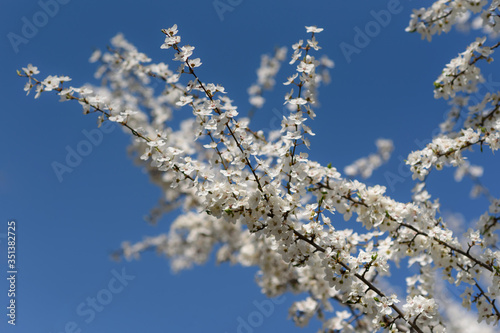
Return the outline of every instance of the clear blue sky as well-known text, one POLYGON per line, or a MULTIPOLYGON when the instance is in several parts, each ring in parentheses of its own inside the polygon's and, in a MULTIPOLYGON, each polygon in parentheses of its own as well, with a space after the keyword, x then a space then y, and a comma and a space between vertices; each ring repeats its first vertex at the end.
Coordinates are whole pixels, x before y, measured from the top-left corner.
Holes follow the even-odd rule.
MULTIPOLYGON (((95 66, 87 61, 94 48, 104 48, 118 31, 155 61, 171 61, 171 50, 160 50, 163 39, 160 29, 177 24, 184 43, 196 46, 195 55, 204 62, 198 73, 203 80, 223 84, 242 114, 248 109, 246 88, 255 81, 261 53, 271 53, 275 46, 288 46, 306 37, 304 25, 316 25, 326 29, 317 36, 323 52, 335 61, 331 84, 320 91, 321 107, 316 121, 307 123, 317 134, 313 139, 310 157, 326 164, 330 162, 340 170, 354 160, 375 151, 374 141, 380 137, 393 139, 396 147, 392 160, 384 169, 397 174, 401 157, 418 148, 418 142, 431 138, 447 107, 446 103, 433 99, 432 84, 446 63, 475 38, 473 34, 452 33, 437 38, 430 43, 404 31, 413 6, 430 3, 402 1, 388 23, 362 48, 347 61, 340 48, 341 43, 354 44, 355 28, 365 29, 375 19, 370 12, 384 10, 395 1, 232 1, 235 7, 219 16, 212 1, 62 1, 57 10, 47 2, 3 0, 0 5, 0 63, 2 115, 0 174, 0 235, 6 233, 8 219, 16 219, 18 228, 17 325, 12 327, 6 323, 7 285, 5 278, 0 279, 0 332, 73 332, 73 324, 84 332, 237 332, 238 316, 246 320, 256 309, 253 301, 262 302, 265 298, 254 282, 255 269, 208 264, 176 275, 172 274, 165 260, 151 253, 136 261, 112 262, 109 255, 125 240, 138 241, 144 236, 165 232, 174 216, 167 216, 154 228, 142 220, 162 194, 127 157, 125 149, 129 139, 120 129, 105 135, 102 142, 60 183, 51 167, 53 161, 63 162, 67 154, 66 147, 74 147, 85 137, 82 131, 95 129, 96 119, 91 115, 84 116, 76 103, 59 103, 57 96, 45 94, 37 101, 23 92, 25 80, 17 77, 15 70, 32 63, 40 69, 42 77, 51 74, 67 75, 73 78, 72 84, 97 83, 93 78, 95 66), (23 25, 35 21, 40 25, 36 32, 25 30, 26 41, 15 48, 9 39, 12 33, 23 37, 23 25), (97 296, 113 298, 93 316, 86 301, 97 296), (120 283, 112 279, 123 270, 135 279, 120 283)), ((454 183, 452 173, 445 171, 431 178, 430 188, 434 196, 440 196, 444 211, 460 211, 469 219, 479 216, 487 207, 485 201, 468 199, 471 182, 454 183)), ((316 321, 304 331, 285 318, 293 296, 287 295, 284 303, 276 305, 275 310, 254 332, 316 332, 316 321)), ((277 85, 275 96, 257 116, 254 128, 267 127, 273 116, 272 108, 281 110, 283 97, 288 88, 277 85)), ((490 151, 476 155, 470 161, 485 164, 485 180, 494 187, 499 183, 498 162, 492 162, 490 151)), ((388 193, 401 200, 408 200, 413 182, 409 176, 388 193)), ((6 276, 5 239, 0 237, 0 276, 6 276)), ((283 66, 278 78, 279 83, 293 73, 295 67, 283 66)), ((382 170, 368 182, 387 184, 382 170)), ((493 74, 493 82, 500 82, 500 75, 493 74)), ((493 187, 493 195, 499 196, 498 189, 493 187)))

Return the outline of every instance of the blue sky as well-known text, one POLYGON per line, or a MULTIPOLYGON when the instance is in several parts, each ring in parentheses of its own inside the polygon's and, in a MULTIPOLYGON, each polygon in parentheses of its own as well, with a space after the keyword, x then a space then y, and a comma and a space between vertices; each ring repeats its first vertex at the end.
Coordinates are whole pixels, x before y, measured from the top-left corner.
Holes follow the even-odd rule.
MULTIPOLYGON (((154 228, 142 220, 162 194, 127 157, 128 136, 118 129, 103 135, 103 140, 60 183, 51 166, 54 161, 64 162, 68 147, 73 148, 85 138, 84 132, 96 128, 95 116, 83 116, 77 104, 59 103, 56 95, 44 94, 36 101, 22 90, 26 80, 17 77, 15 70, 31 63, 39 67, 42 77, 50 74, 67 75, 73 78, 72 84, 97 83, 92 77, 96 67, 87 61, 94 47, 104 49, 118 31, 155 61, 170 61, 173 53, 159 48, 164 39, 160 29, 177 24, 184 43, 196 46, 195 55, 204 62, 198 73, 203 80, 222 84, 242 113, 249 109, 246 88, 255 81, 261 53, 272 53, 275 46, 288 46, 307 37, 304 25, 315 25, 325 28, 317 37, 324 53, 335 61, 331 84, 320 90, 321 108, 317 110, 318 120, 307 123, 315 132, 309 157, 326 164, 330 162, 340 170, 354 160, 375 151, 374 141, 380 137, 394 140, 396 149, 390 162, 368 182, 387 185, 386 172, 398 173, 402 159, 421 142, 430 139, 447 109, 446 102, 433 99, 432 84, 446 63, 476 38, 473 33, 453 33, 438 37, 430 43, 404 31, 415 2, 327 1, 223 1, 232 9, 219 14, 211 1, 59 1, 25 1, 4 0, 0 5, 0 72, 3 82, 0 92, 3 122, 0 145, 0 237, 6 233, 8 220, 17 221, 17 324, 14 328, 6 323, 7 281, 0 279, 0 331, 5 332, 116 332, 237 332, 240 318, 247 321, 257 310, 255 303, 266 300, 254 282, 255 269, 209 264, 173 275, 166 261, 152 253, 132 262, 113 262, 109 256, 124 240, 139 241, 144 236, 165 232, 175 215, 167 216, 154 228), (353 45, 357 27, 362 30, 375 20, 372 11, 388 10, 388 6, 398 10, 366 45, 347 59, 340 47, 344 42, 353 45), (98 296, 110 302, 92 314, 87 301, 98 296), (23 25, 39 22, 38 31, 23 30, 23 25), (20 44, 11 43, 13 34, 26 38, 20 44)), ((469 200, 470 180, 455 184, 451 171, 431 175, 429 187, 433 195, 441 197, 442 211, 461 212, 468 220, 480 215, 488 206, 483 200, 469 200)), ((305 330, 297 329, 287 318, 288 307, 295 296, 288 295, 252 332, 316 332, 316 321, 305 330)), ((256 115, 254 128, 269 126, 275 108, 281 111, 283 98, 289 88, 278 85, 265 108, 256 115)), ((485 165, 485 182, 493 185, 493 195, 498 197, 498 165, 487 150, 472 156, 471 162, 485 165)), ((410 176, 387 192, 400 200, 409 200, 412 183, 410 176)), ((0 238, 1 276, 5 276, 6 239, 0 238)), ((278 77, 279 83, 294 72, 294 67, 284 65, 278 77)), ((491 82, 500 82, 500 75, 493 74, 491 82)))

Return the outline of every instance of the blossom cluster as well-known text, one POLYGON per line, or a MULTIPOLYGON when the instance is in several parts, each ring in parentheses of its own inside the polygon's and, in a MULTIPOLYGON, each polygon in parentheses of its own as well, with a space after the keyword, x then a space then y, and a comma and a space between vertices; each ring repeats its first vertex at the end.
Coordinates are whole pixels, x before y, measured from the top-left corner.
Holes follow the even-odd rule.
MULTIPOLYGON (((95 77, 102 79, 102 86, 67 87, 70 77, 50 76, 40 81, 37 67, 29 65, 18 75, 28 78, 25 91, 56 92, 62 101, 78 101, 85 114, 98 113, 98 126, 106 121, 118 123, 132 138, 129 150, 135 161, 147 171, 152 181, 162 189, 163 197, 149 218, 154 223, 163 215, 180 207, 183 211, 171 225, 169 232, 134 244, 125 241, 118 255, 129 259, 153 248, 168 257, 175 271, 206 262, 213 253, 218 261, 259 267, 257 282, 267 296, 277 296, 288 291, 308 296, 290 306, 290 314, 297 325, 304 326, 314 317, 323 322, 323 332, 373 332, 383 329, 393 332, 445 332, 449 321, 439 307, 433 281, 436 273, 452 284, 468 284, 467 292, 462 295, 464 307, 476 306, 478 320, 497 325, 500 313, 496 304, 500 290, 500 251, 496 248, 500 214, 499 201, 492 197, 489 211, 481 215, 476 229, 471 229, 463 237, 468 241, 464 244, 439 214, 439 200, 432 200, 425 187, 426 177, 432 168, 441 169, 444 165, 465 166, 463 151, 478 145, 498 149, 500 128, 498 94, 487 94, 482 109, 477 107, 461 129, 441 134, 422 150, 409 154, 408 160, 415 177, 423 181, 415 187, 412 202, 400 202, 385 194, 386 188, 378 185, 370 186, 342 174, 332 165, 325 166, 309 159, 307 152, 313 131, 305 122, 315 117, 319 88, 331 78, 327 71, 334 63, 325 56, 315 57, 320 48, 317 36, 323 29, 313 26, 305 27, 310 39, 294 43, 290 64, 296 69, 283 84, 292 87, 283 97, 288 113, 283 116, 280 129, 267 133, 251 129, 251 118, 241 116, 228 91, 220 84, 203 81, 195 71, 203 62, 194 55, 195 47, 182 44, 176 25, 162 31, 166 38, 161 47, 173 53, 176 70, 164 62, 154 63, 120 35, 113 38, 108 52, 95 51, 90 60, 99 64, 95 77), (416 267, 417 274, 407 279, 407 295, 400 295, 384 283, 384 278, 403 262, 416 267), (182 108, 193 115, 174 126, 171 120, 182 108), (335 221, 340 217, 358 222, 350 229, 339 228, 335 221)), ((477 41, 447 67, 447 73, 440 76, 435 86, 439 96, 453 98, 459 93, 471 91, 482 79, 474 64, 481 59, 490 59, 494 47, 484 47, 482 39, 477 41)), ((478 14, 486 1, 457 1, 436 1, 431 9, 415 13, 409 28, 428 36, 450 28, 438 25, 468 10, 478 14)), ((263 57, 256 82, 249 90, 251 104, 257 108, 264 106, 263 90, 274 88, 277 73, 285 56, 285 49, 278 49, 273 57, 263 57)), ((378 153, 355 162, 345 170, 346 175, 368 177, 389 158, 394 146, 390 140, 378 140, 378 153)), ((480 176, 477 171, 470 171, 475 178, 480 176)))
POLYGON ((439 170, 447 165, 458 166, 465 164, 464 151, 479 145, 482 151, 484 145, 488 146, 493 152, 500 148, 500 96, 498 92, 486 93, 480 102, 469 104, 469 96, 478 90, 478 86, 485 81, 478 66, 478 62, 482 60, 489 62, 493 60, 491 56, 500 43, 488 47, 484 45, 487 37, 481 37, 469 45, 466 50, 448 64, 434 84, 434 94, 436 98, 451 99, 450 104, 454 107, 448 112, 446 120, 440 125, 442 134, 434 138, 431 143, 421 150, 410 154, 407 161, 413 172, 413 178, 424 179, 433 167, 439 170))
POLYGON ((372 175, 373 171, 389 160, 394 147, 392 140, 388 139, 378 139, 375 143, 377 147, 377 152, 369 155, 369 156, 359 159, 355 161, 350 165, 346 166, 344 169, 345 174, 349 176, 355 176, 359 175, 364 178, 368 178, 372 175))
POLYGON ((449 32, 454 25, 464 26, 467 22, 471 22, 475 29, 483 28, 488 33, 494 35, 500 33, 500 17, 498 11, 498 7, 500 3, 498 0, 489 1, 485 0, 437 0, 430 7, 426 8, 414 9, 411 18, 410 23, 406 30, 410 32, 418 32, 423 39, 431 40, 433 35, 449 32))
POLYGON ((282 63, 285 60, 287 51, 286 47, 282 47, 275 50, 273 57, 269 57, 268 55, 263 55, 261 58, 261 63, 259 68, 257 71, 257 82, 248 88, 248 92, 250 96, 249 100, 250 104, 256 108, 260 108, 265 104, 265 99, 262 95, 265 90, 272 90, 276 84, 275 77, 279 71, 282 63))

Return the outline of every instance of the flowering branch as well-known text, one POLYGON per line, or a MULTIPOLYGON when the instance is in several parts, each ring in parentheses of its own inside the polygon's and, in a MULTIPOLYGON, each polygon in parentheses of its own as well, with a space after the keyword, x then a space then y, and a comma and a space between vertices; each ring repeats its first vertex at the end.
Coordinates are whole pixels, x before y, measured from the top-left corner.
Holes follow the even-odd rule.
MULTIPOLYGON (((450 113, 451 120, 443 125, 444 131, 423 149, 409 154, 407 161, 415 177, 422 181, 415 186, 412 203, 399 202, 386 195, 384 186, 368 186, 354 179, 343 177, 331 164, 325 167, 309 159, 307 154, 298 150, 300 145, 311 146, 305 134, 315 135, 305 123, 305 113, 313 120, 318 99, 317 88, 329 75, 317 73, 319 69, 334 66, 328 58, 315 59, 310 51, 320 49, 315 36, 324 29, 311 26, 305 30, 312 35, 305 44, 302 40, 293 45, 292 64, 298 61, 296 71, 284 84, 298 86, 297 94, 292 91, 285 96, 285 104, 291 112, 283 117, 281 130, 267 133, 250 129, 248 118, 239 119, 237 110, 221 85, 203 82, 194 70, 202 64, 200 58, 192 58, 194 47, 182 44, 176 25, 162 31, 165 36, 164 49, 174 48, 174 60, 181 64, 175 73, 165 63, 149 64, 151 60, 119 35, 114 38, 107 54, 96 51, 90 60, 101 63, 96 75, 102 78, 102 87, 62 87, 71 78, 52 75, 43 80, 37 79, 38 69, 30 65, 18 74, 28 80, 25 91, 35 89, 37 99, 42 92, 54 91, 63 101, 76 100, 86 113, 99 113, 98 124, 108 121, 119 123, 132 137, 131 150, 165 194, 165 205, 156 210, 154 216, 158 218, 176 204, 183 204, 183 211, 171 225, 169 233, 146 239, 136 244, 124 243, 117 255, 131 258, 154 248, 169 258, 175 271, 206 261, 214 250, 218 262, 226 261, 260 267, 258 284, 267 295, 274 296, 290 291, 309 295, 305 300, 294 303, 289 311, 296 323, 304 327, 315 314, 322 322, 324 332, 351 330, 370 332, 385 329, 394 332, 443 332, 448 322, 441 316, 434 294, 431 273, 440 271, 443 278, 456 283, 464 282, 472 287, 462 296, 465 305, 475 303, 479 319, 496 324, 500 317, 496 302, 500 287, 500 255, 496 246, 500 203, 489 193, 490 209, 480 217, 476 230, 469 229, 462 243, 439 215, 440 202, 431 200, 426 188, 429 171, 448 165, 457 167, 457 174, 482 174, 466 163, 462 153, 476 146, 488 146, 493 152, 500 147, 500 93, 489 92, 470 112, 459 131, 453 131, 466 104, 460 94, 469 94, 484 80, 476 64, 480 59, 491 60, 493 52, 500 44, 484 47, 484 38, 478 39, 448 65, 435 83, 435 97, 452 98, 452 103, 463 107, 450 113), (384 285, 384 279, 403 258, 419 266, 419 274, 407 280, 408 289, 405 302, 398 306, 401 297, 384 285), (174 109, 190 107, 194 117, 183 121, 176 130, 169 122, 174 109), (340 228, 330 220, 338 214, 348 221, 354 216, 361 231, 340 228), (326 318, 325 312, 333 312, 332 301, 349 309, 326 318), (480 292, 472 298, 473 285, 480 292)), ((493 7, 456 0, 443 2, 414 14, 409 28, 428 36, 450 28, 439 24, 455 24, 464 11, 491 13, 493 7)), ((281 48, 273 58, 262 62, 258 83, 249 91, 255 108, 263 104, 262 90, 272 86, 284 54, 281 48)), ((379 152, 346 168, 347 176, 368 175, 390 157, 392 141, 377 141, 379 152)))

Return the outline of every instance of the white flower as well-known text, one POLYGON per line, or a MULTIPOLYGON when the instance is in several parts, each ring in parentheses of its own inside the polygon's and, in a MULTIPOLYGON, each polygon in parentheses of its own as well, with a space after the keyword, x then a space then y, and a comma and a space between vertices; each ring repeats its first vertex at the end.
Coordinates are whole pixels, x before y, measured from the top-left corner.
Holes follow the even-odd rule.
POLYGON ((297 67, 297 72, 303 72, 309 74, 314 68, 315 67, 314 64, 310 63, 306 63, 305 61, 301 61, 297 67))
POLYGON ((288 77, 286 82, 282 83, 285 85, 288 85, 292 83, 293 82, 296 77, 297 79, 298 73, 293 74, 292 76, 288 77))
POLYGON ((180 43, 181 39, 181 37, 176 35, 178 31, 177 26, 175 23, 171 28, 166 29, 162 29, 162 32, 166 35, 164 44, 160 45, 162 49, 167 49, 176 44, 180 43))
POLYGON ((163 49, 167 49, 176 44, 180 43, 181 39, 181 37, 179 36, 174 36, 172 37, 166 37, 165 40, 164 44, 161 45, 162 50, 163 49))
POLYGON ((50 75, 42 81, 42 85, 44 86, 44 90, 47 91, 51 91, 55 89, 59 88, 60 84, 64 82, 69 81, 72 79, 66 76, 52 76, 50 75))
POLYGON ((437 305, 434 299, 430 299, 426 298, 421 295, 418 295, 413 297, 407 296, 407 304, 403 305, 403 310, 405 313, 405 318, 409 319, 414 318, 419 315, 423 315, 431 319, 437 312, 437 305))
POLYGON ((293 98, 288 100, 284 103, 289 103, 293 105, 302 105, 307 104, 307 100, 306 100, 302 98, 293 98))
POLYGON ((306 26, 306 32, 318 33, 323 31, 324 30, 323 28, 319 28, 315 26, 306 26))
POLYGON ((89 57, 89 62, 92 63, 96 62, 97 61, 101 58, 102 54, 103 53, 99 50, 95 50, 92 54, 90 58, 89 57))
POLYGON ((27 67, 24 67, 22 68, 26 75, 29 76, 35 75, 40 73, 37 67, 33 66, 32 64, 28 64, 27 67))
POLYGON ((469 245, 477 244, 481 244, 482 242, 480 232, 479 230, 474 230, 471 228, 469 228, 467 232, 463 235, 473 243, 469 245))
POLYGON ((116 115, 113 115, 108 118, 111 121, 120 123, 126 121, 129 116, 137 113, 137 111, 127 110, 125 111, 123 111, 116 115))
POLYGON ((173 26, 167 29, 162 29, 162 32, 167 35, 172 36, 177 34, 178 30, 177 24, 174 24, 173 26))
POLYGON ((201 60, 200 58, 196 58, 194 59, 190 59, 189 58, 188 63, 191 68, 193 68, 201 66, 202 62, 201 64, 201 60))
POLYGON ((195 47, 187 45, 181 47, 179 52, 175 54, 175 60, 179 60, 186 61, 193 53, 193 49, 194 51, 195 47))
POLYGON ((398 303, 399 301, 396 295, 392 294, 389 298, 385 297, 385 296, 378 300, 379 301, 375 304, 381 309, 379 310, 381 315, 391 315, 393 311, 391 307, 394 303, 398 303))
POLYGON ((176 101, 176 105, 181 106, 185 106, 183 105, 189 104, 193 102, 193 96, 189 95, 185 96, 186 95, 182 95, 181 97, 180 95, 180 99, 177 103, 176 101))
POLYGON ((160 147, 166 144, 164 140, 160 138, 157 138, 148 142, 147 143, 148 146, 153 147, 160 147))

